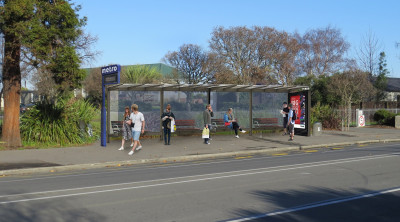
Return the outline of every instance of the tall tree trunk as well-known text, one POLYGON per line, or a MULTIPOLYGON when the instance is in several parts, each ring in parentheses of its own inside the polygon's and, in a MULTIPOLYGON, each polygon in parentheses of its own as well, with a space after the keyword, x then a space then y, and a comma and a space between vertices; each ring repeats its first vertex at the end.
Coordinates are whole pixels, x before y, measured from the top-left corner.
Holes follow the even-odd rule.
POLYGON ((4 107, 3 127, 2 132, 2 139, 7 147, 22 147, 20 134, 19 115, 20 113, 19 108, 20 102, 21 82, 20 59, 20 53, 21 45, 19 39, 13 34, 5 33, 5 53, 3 71, 4 107))

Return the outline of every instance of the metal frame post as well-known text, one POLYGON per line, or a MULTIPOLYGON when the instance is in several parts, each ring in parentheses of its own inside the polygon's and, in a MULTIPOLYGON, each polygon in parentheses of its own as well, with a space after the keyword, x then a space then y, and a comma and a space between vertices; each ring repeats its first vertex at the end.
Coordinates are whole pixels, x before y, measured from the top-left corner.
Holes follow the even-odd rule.
POLYGON ((107 119, 106 126, 106 133, 107 135, 106 134, 107 141, 105 142, 110 143, 110 105, 111 107, 110 98, 110 90, 109 92, 108 87, 106 87, 106 96, 107 100, 106 98, 107 104, 107 116, 106 121, 107 119))
POLYGON ((308 137, 311 136, 311 91, 309 90, 307 90, 307 113, 306 111, 307 115, 307 135, 308 137))
MULTIPOLYGON (((160 93, 160 116, 161 118, 161 116, 163 112, 164 100, 164 90, 161 90, 160 93)), ((160 139, 161 140, 163 140, 163 135, 164 135, 163 133, 162 122, 160 118, 160 139)))
POLYGON ((107 122, 106 116, 105 99, 105 89, 104 78, 102 75, 102 98, 101 115, 101 146, 106 147, 106 120, 107 122))
POLYGON ((211 104, 211 89, 208 89, 207 93, 208 103, 209 104, 211 104))
POLYGON ((250 95, 250 100, 249 104, 250 102, 249 107, 250 114, 249 116, 250 120, 249 124, 250 122, 250 128, 249 135, 252 136, 253 134, 253 120, 252 122, 253 116, 252 108, 253 104, 253 92, 251 89, 249 93, 250 95))

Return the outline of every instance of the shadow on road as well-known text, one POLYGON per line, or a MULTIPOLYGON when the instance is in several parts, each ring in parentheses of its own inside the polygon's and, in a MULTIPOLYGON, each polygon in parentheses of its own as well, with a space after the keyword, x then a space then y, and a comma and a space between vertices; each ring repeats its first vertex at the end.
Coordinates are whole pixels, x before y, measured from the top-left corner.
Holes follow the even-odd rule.
POLYGON ((99 222, 107 221, 106 217, 97 213, 91 211, 70 199, 70 200, 63 199, 57 198, 59 199, 44 200, 13 203, 0 204, 0 222, 9 222, 13 221, 24 222, 41 222, 45 221, 60 222, 68 221, 75 222, 90 222, 94 221, 99 222))
POLYGON ((375 191, 364 189, 358 189, 351 191, 327 189, 323 188, 309 187, 304 190, 289 190, 281 192, 273 191, 255 191, 249 194, 260 199, 270 207, 273 205, 276 210, 269 212, 263 212, 250 209, 237 209, 232 212, 235 218, 226 221, 237 220, 257 216, 261 218, 245 221, 250 221, 287 222, 299 221, 316 222, 322 221, 326 222, 349 221, 389 221, 391 222, 400 221, 400 208, 398 207, 400 202, 400 192, 396 192, 392 193, 338 203, 315 207, 313 205, 326 203, 328 201, 341 200, 345 198, 358 196, 361 194, 371 193, 375 191), (306 207, 311 206, 311 208, 264 217, 260 216, 267 214, 281 212, 284 210, 289 210, 306 207))

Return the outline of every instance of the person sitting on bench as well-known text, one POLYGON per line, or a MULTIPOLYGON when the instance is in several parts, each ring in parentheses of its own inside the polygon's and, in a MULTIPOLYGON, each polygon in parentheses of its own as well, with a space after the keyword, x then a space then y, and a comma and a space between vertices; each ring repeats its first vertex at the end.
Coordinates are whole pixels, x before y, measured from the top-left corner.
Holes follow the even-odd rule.
POLYGON ((233 109, 231 108, 229 108, 227 113, 224 114, 224 118, 225 126, 227 126, 232 129, 234 129, 235 133, 235 137, 238 138, 239 138, 238 134, 238 130, 243 133, 247 132, 243 130, 239 125, 237 121, 234 117, 233 113, 233 109))

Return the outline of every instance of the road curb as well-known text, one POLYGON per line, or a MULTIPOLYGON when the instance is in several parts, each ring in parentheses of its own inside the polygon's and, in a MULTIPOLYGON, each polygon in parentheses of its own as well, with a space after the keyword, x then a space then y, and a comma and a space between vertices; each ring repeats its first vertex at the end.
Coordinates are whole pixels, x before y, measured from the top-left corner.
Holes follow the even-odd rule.
POLYGON ((210 154, 204 154, 185 156, 170 157, 147 159, 134 160, 120 161, 106 162, 102 163, 80 164, 59 166, 47 167, 32 168, 18 169, 4 170, 0 171, 0 176, 4 176, 19 175, 37 173, 51 173, 69 171, 77 170, 94 169, 108 167, 117 167, 127 165, 134 165, 150 163, 157 163, 180 162, 207 159, 227 157, 231 157, 249 155, 261 154, 279 152, 283 152, 301 150, 316 148, 327 147, 342 146, 346 146, 358 144, 381 143, 396 142, 400 142, 400 139, 383 139, 381 140, 372 140, 360 141, 337 143, 324 144, 299 146, 295 146, 276 148, 269 148, 257 150, 247 151, 240 151, 220 153, 210 154))

